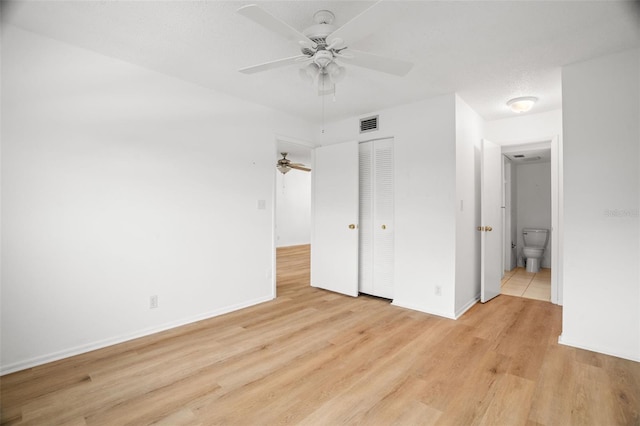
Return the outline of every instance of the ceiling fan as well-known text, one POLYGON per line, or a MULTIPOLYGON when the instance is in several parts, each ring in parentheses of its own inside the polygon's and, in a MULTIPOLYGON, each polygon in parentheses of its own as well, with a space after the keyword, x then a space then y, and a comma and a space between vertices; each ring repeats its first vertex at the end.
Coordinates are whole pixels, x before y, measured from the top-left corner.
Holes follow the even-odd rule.
POLYGON ((278 160, 276 167, 282 174, 286 174, 292 169, 300 170, 302 171, 309 172, 312 170, 309 168, 304 166, 304 164, 298 163, 293 163, 285 157, 289 154, 286 152, 280 152, 283 158, 278 160))
POLYGON ((388 20, 387 14, 379 1, 339 28, 332 24, 335 17, 331 11, 321 10, 313 15, 314 24, 301 32, 254 4, 243 6, 237 12, 290 41, 297 42, 300 48, 301 54, 240 69, 241 73, 250 74, 296 64, 306 64, 300 71, 300 76, 307 81, 318 84, 318 95, 335 93, 335 84, 343 79, 346 71, 340 62, 399 76, 405 76, 414 65, 409 62, 353 49, 349 46, 379 29, 384 27, 388 20))

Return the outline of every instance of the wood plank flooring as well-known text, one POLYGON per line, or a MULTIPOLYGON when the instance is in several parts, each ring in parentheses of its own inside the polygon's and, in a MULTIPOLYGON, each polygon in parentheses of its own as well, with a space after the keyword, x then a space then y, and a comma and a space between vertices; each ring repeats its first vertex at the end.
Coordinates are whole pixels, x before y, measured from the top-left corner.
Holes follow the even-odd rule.
POLYGON ((158 334, 1 377, 1 424, 46 425, 213 425, 217 424, 262 425, 291 424, 316 425, 358 424, 375 425, 640 425, 640 364, 556 344, 561 324, 561 308, 546 302, 502 295, 485 305, 475 305, 458 322, 392 306, 384 300, 364 296, 352 298, 309 287, 309 246, 278 249, 278 299, 267 303, 158 334))

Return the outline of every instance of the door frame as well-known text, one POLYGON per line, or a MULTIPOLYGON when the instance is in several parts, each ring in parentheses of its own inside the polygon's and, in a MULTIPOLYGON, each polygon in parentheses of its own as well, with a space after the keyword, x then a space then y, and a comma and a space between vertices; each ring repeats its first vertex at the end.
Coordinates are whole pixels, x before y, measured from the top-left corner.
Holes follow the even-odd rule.
POLYGON ((512 190, 512 178, 514 170, 511 163, 507 161, 503 154, 503 171, 502 175, 503 181, 503 205, 504 209, 502 221, 503 231, 503 239, 504 239, 502 252, 503 256, 503 270, 506 271, 506 266, 510 267, 510 270, 517 266, 517 257, 514 253, 514 249, 511 246, 513 242, 511 232, 511 225, 513 221, 511 213, 511 208, 514 201, 511 196, 512 190))
MULTIPOLYGON (((279 173, 276 167, 272 167, 273 172, 272 179, 272 199, 273 201, 271 210, 272 222, 272 230, 271 234, 272 246, 271 274, 272 288, 272 297, 274 300, 277 296, 277 237, 276 232, 277 216, 277 173, 279 173)), ((276 134, 273 141, 274 156, 273 165, 275 166, 280 158, 280 149, 279 144, 282 143, 298 145, 302 147, 307 148, 312 152, 317 145, 305 140, 298 139, 276 134)), ((311 224, 313 220, 313 206, 312 204, 311 219, 311 224)), ((313 195, 312 197, 311 203, 313 203, 313 195)))
POLYGON ((506 142, 504 141, 496 141, 502 148, 502 153, 513 151, 522 151, 523 149, 531 149, 550 148, 551 152, 551 232, 552 236, 551 241, 551 303, 555 304, 562 305, 563 301, 563 284, 562 280, 563 272, 563 172, 562 149, 562 139, 557 135, 544 138, 537 138, 533 140, 523 140, 506 142))

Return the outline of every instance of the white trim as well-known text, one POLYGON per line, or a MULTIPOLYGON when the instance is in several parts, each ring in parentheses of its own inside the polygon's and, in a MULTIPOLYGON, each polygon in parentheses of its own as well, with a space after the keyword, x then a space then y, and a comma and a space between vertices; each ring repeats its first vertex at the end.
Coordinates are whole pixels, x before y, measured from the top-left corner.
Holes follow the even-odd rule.
POLYGON ((559 305, 562 305, 562 293, 561 272, 563 263, 562 256, 562 243, 563 239, 562 230, 562 189, 563 185, 562 176, 562 150, 560 146, 560 137, 557 135, 551 139, 551 194, 552 198, 551 207, 551 222, 552 226, 551 253, 551 303, 559 305))
POLYGON ((455 316, 456 321, 458 319, 463 315, 472 307, 480 301, 480 294, 478 294, 465 305, 460 309, 456 311, 455 316))
MULTIPOLYGON (((279 170, 275 167, 272 167, 272 199, 271 220, 272 218, 271 228, 272 250, 271 268, 272 296, 274 300, 277 296, 277 279, 276 275, 277 271, 277 229, 276 231, 277 223, 277 205, 278 201, 277 192, 277 182, 279 170)), ((280 156, 279 153, 278 144, 279 140, 277 136, 275 137, 274 144, 276 161, 276 165, 280 156)))
POLYGON ((520 151, 523 146, 527 149, 531 150, 542 149, 548 148, 548 144, 552 141, 555 136, 548 136, 550 137, 534 138, 525 138, 516 140, 512 140, 514 139, 499 142, 495 142, 500 145, 506 150, 502 152, 509 152, 520 151))
POLYGON ((567 346, 573 347, 584 350, 601 353, 607 355, 613 356, 618 358, 625 359, 637 362, 640 362, 640 356, 633 357, 633 356, 624 355, 619 353, 611 352, 608 348, 594 347, 586 346, 575 343, 570 340, 564 339, 561 334, 558 339, 558 343, 562 345, 567 346))
POLYGON ((506 141, 497 142, 501 147, 502 154, 517 151, 550 148, 551 152, 551 217, 552 221, 551 244, 551 303, 562 305, 563 301, 562 295, 563 291, 562 277, 563 263, 563 183, 562 139, 559 135, 554 135, 549 137, 526 140, 504 142, 506 141))
POLYGON ((277 141, 295 144, 298 145, 310 148, 311 149, 318 147, 319 145, 315 144, 311 142, 299 139, 281 135, 276 134, 275 136, 276 140, 277 141))
POLYGON ((208 319, 255 305, 273 300, 273 297, 270 295, 214 310, 185 319, 163 324, 161 326, 144 329, 140 331, 102 340, 68 349, 36 357, 6 365, 0 366, 0 375, 4 375, 81 354, 100 349, 128 341, 151 335, 185 325, 208 319))
POLYGON ((428 314, 446 318, 448 319, 457 320, 456 316, 449 313, 440 312, 436 311, 431 311, 427 310, 422 307, 410 303, 398 302, 395 299, 391 304, 391 305, 407 309, 409 309, 421 312, 428 314))

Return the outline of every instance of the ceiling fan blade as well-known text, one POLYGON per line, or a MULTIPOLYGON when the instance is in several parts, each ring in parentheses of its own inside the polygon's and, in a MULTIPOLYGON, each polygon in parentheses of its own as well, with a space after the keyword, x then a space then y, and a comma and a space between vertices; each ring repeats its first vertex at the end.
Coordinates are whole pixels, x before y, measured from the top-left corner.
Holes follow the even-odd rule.
POLYGON ((272 69, 285 66, 296 64, 306 59, 312 59, 306 55, 297 55, 297 56, 285 58, 256 65, 240 69, 239 72, 246 74, 251 74, 272 69))
POLYGON ((289 167, 293 169, 309 172, 311 171, 311 169, 298 164, 289 164, 289 167))
POLYGON ((405 76, 410 71, 414 64, 406 61, 381 56, 351 49, 347 49, 351 55, 338 56, 347 63, 357 66, 367 68, 386 73, 399 76, 405 76))
POLYGON ((287 40, 295 42, 302 42, 309 45, 313 48, 317 47, 317 44, 297 30, 290 26, 286 23, 267 12, 265 10, 254 4, 250 4, 242 7, 237 10, 238 13, 250 19, 268 29, 286 38, 287 40))
POLYGON ((388 14, 384 7, 378 7, 382 0, 380 0, 343 25, 327 37, 327 44, 331 44, 337 39, 342 39, 350 45, 364 38, 380 28, 384 28, 389 19, 388 14))

